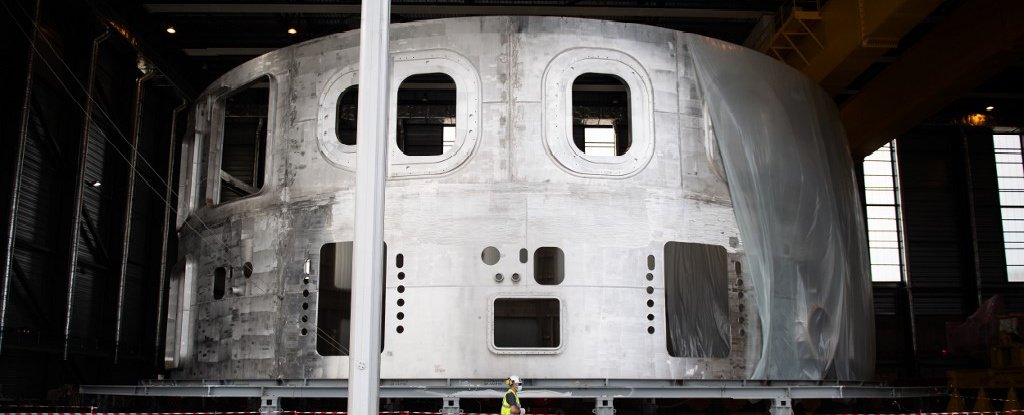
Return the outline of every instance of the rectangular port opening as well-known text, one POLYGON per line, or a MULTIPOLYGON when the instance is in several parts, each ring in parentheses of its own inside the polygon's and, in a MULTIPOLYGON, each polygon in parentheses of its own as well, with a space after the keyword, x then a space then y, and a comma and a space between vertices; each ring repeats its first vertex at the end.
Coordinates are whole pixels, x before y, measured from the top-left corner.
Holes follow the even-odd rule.
POLYGON ((664 249, 664 257, 667 345, 671 357, 727 357, 730 353, 728 298, 728 259, 726 249, 721 246, 680 242, 667 242, 664 249))
POLYGON ((220 173, 220 204, 256 193, 262 188, 264 179, 270 103, 270 76, 263 76, 233 91, 221 101, 223 114, 220 173))
MULTIPOLYGON (((349 356, 351 318, 353 246, 353 241, 341 242, 324 244, 320 251, 319 282, 317 301, 316 330, 316 350, 322 356, 349 356)), ((381 351, 383 351, 384 332, 384 319, 382 314, 381 331, 381 351)), ((385 243, 384 254, 385 262, 387 257, 387 248, 385 243)), ((387 268, 385 263, 385 278, 387 268)))
POLYGON ((560 346, 560 307, 559 300, 554 298, 499 298, 494 301, 494 346, 500 348, 556 348, 560 346))

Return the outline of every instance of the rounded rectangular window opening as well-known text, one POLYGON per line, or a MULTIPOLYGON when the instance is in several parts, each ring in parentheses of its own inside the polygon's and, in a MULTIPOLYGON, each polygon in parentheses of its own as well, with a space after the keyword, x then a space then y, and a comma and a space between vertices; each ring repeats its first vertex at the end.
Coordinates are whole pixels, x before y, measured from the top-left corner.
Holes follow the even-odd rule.
POLYGON ((264 183, 266 151, 270 104, 270 93, 271 79, 267 74, 249 83, 236 89, 221 100, 223 118, 222 124, 219 203, 227 202, 257 193, 262 187, 264 183))
POLYGON ((622 156, 628 152, 632 143, 630 132, 630 105, 629 88, 623 80, 614 75, 591 73, 583 73, 574 80, 572 88, 573 141, 577 148, 585 154, 593 156, 622 156))
POLYGON ((335 128, 336 136, 339 142, 344 145, 356 145, 357 141, 356 136, 356 126, 358 114, 358 85, 352 85, 345 89, 341 94, 338 99, 336 110, 336 124, 335 128))
POLYGON ((565 259, 563 251, 557 247, 540 247, 535 251, 534 258, 534 278, 537 283, 543 285, 559 285, 564 279, 564 267, 565 259))
POLYGON ((400 151, 407 156, 436 156, 446 154, 454 146, 456 127, 456 85, 452 77, 444 73, 415 74, 407 78, 400 84, 397 95, 396 143, 400 151))
POLYGON ((494 300, 494 346, 498 348, 546 348, 551 349, 560 347, 560 301, 555 298, 499 298, 494 300))

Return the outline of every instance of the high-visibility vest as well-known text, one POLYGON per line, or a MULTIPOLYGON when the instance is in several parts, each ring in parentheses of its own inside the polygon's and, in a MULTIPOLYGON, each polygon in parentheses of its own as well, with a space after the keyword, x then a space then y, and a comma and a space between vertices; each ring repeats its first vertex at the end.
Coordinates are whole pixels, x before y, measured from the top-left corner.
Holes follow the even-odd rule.
POLYGON ((510 387, 503 396, 501 411, 500 413, 503 415, 508 415, 512 414, 511 410, 511 406, 514 404, 517 408, 521 408, 517 392, 510 387), (516 401, 513 403, 507 401, 507 395, 510 391, 513 395, 516 401))

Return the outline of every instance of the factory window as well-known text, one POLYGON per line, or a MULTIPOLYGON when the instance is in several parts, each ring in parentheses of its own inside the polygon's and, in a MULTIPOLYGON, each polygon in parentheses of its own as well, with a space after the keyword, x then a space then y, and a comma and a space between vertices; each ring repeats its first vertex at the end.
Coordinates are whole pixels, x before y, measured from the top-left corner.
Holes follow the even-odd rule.
POLYGON ((556 348, 560 346, 560 305, 558 299, 550 298, 499 298, 494 301, 494 331, 493 336, 494 346, 500 348, 556 348))
POLYGON ((544 285, 559 285, 564 279, 564 253, 560 248, 554 247, 541 247, 536 250, 534 256, 534 277, 537 283, 544 285))
POLYGON ((219 203, 231 201, 257 192, 263 187, 270 103, 270 91, 271 81, 269 76, 263 76, 233 91, 222 99, 221 103, 223 115, 221 147, 219 203))
MULTIPOLYGON (((727 357, 730 351, 728 297, 728 261, 726 249, 722 246, 680 242, 667 242, 664 247, 664 258, 666 333, 667 348, 671 357, 727 357)), ((649 287, 647 293, 653 292, 649 287)))
POLYGON ((902 214, 900 200, 896 141, 892 140, 865 158, 863 163, 866 213, 872 282, 902 282, 905 271, 902 225, 902 214))
POLYGON ((1015 282, 1024 282, 1024 162, 1022 158, 1021 134, 995 134, 993 138, 998 186, 1002 220, 1003 235, 1008 281, 1015 282))
POLYGON ((629 89, 621 79, 612 75, 585 73, 574 79, 572 90, 573 141, 577 148, 590 156, 621 156, 629 150, 631 143, 629 120, 629 89))
POLYGON ((405 79, 399 87, 397 97, 396 139, 399 150, 407 156, 436 156, 445 154, 454 144, 456 128, 456 84, 449 75, 442 73, 430 73, 413 75, 405 79))
POLYGON ((165 333, 165 349, 164 365, 165 369, 174 369, 179 367, 181 362, 189 360, 191 341, 191 312, 194 278, 194 265, 191 257, 186 257, 184 263, 178 266, 170 275, 168 287, 168 296, 165 333))
MULTIPOLYGON (((350 340, 352 272, 353 256, 353 241, 324 244, 320 249, 319 290, 317 301, 316 335, 316 350, 322 356, 348 356, 350 340)), ((387 248, 385 244, 383 257, 387 258, 387 248)), ((383 307, 382 303, 382 318, 381 329, 383 333, 383 307)), ((383 350, 383 334, 381 338, 381 350, 383 350)))
POLYGON ((356 145, 356 127, 358 112, 358 85, 352 85, 345 89, 339 97, 337 105, 335 133, 339 142, 345 145, 356 145))

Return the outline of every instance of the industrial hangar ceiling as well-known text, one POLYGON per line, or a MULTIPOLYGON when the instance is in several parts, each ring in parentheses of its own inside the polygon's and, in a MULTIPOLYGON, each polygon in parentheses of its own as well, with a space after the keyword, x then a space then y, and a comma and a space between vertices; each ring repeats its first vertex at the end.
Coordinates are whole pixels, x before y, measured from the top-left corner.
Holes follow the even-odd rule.
MULTIPOLYGON (((987 114, 989 123, 1021 125, 1019 98, 1024 94, 1024 86, 1006 80, 1020 79, 1021 46, 1024 36, 1024 2, 1013 0, 895 0, 875 3, 858 0, 774 0, 604 1, 600 0, 498 1, 460 0, 456 1, 392 1, 392 23, 451 17, 490 15, 538 15, 580 17, 644 24, 699 34, 758 49, 803 71, 833 95, 841 109, 854 157, 862 157, 895 136, 919 124, 956 122, 966 115, 995 105, 987 114)), ((268 1, 176 3, 159 1, 87 0, 126 21, 141 41, 151 44, 191 90, 201 90, 224 72, 251 58, 271 50, 334 33, 359 29, 359 1, 268 1)))

